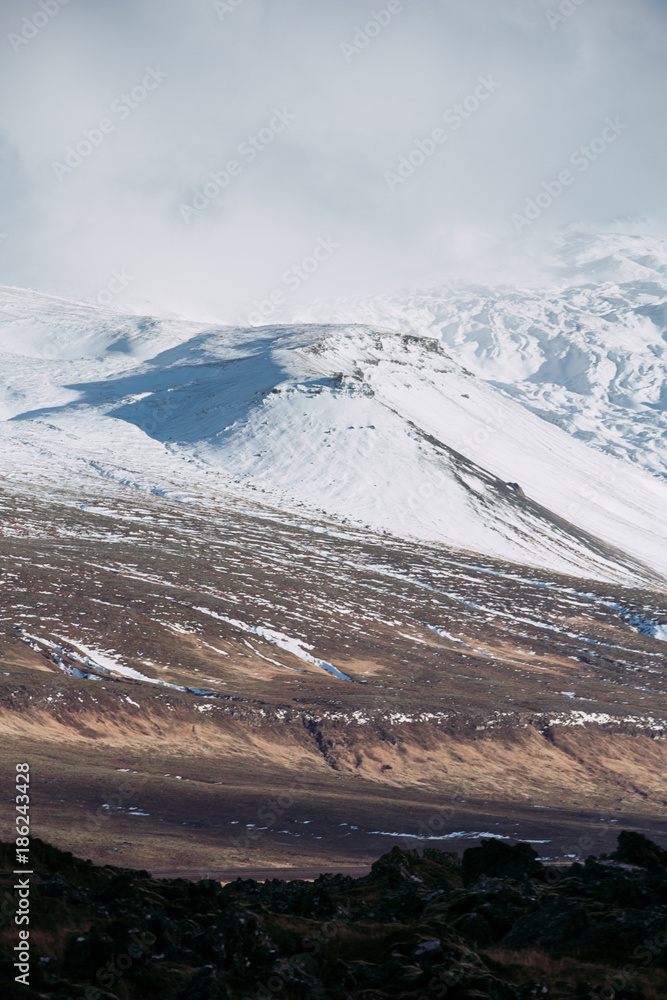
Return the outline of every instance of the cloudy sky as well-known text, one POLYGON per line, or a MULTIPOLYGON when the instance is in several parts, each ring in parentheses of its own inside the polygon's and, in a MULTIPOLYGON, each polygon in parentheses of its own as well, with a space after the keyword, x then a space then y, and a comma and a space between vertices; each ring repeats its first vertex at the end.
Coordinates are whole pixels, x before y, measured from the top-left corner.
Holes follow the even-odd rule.
POLYGON ((557 228, 574 222, 625 228, 664 225, 667 4, 664 0, 389 0, 120 0, 3 0, 0 11, 0 281, 75 298, 112 297, 117 307, 141 306, 236 322, 279 288, 287 296, 286 308, 314 298, 388 290, 475 273, 499 274, 557 228))

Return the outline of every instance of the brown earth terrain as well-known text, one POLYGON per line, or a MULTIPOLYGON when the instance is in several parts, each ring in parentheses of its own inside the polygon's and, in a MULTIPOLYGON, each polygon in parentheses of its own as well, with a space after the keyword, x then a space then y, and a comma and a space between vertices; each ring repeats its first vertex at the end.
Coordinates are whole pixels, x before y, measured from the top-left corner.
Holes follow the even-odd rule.
POLYGON ((224 878, 238 871, 362 871, 394 843, 462 851, 485 835, 532 842, 541 856, 556 859, 612 849, 619 828, 638 830, 667 845, 667 707, 664 644, 651 634, 667 617, 667 593, 560 576, 439 546, 402 540, 304 514, 302 518, 246 501, 184 503, 110 483, 103 492, 42 491, 7 479, 0 487, 0 716, 2 788, 13 786, 15 763, 27 760, 31 769, 31 819, 35 836, 96 862, 224 878))

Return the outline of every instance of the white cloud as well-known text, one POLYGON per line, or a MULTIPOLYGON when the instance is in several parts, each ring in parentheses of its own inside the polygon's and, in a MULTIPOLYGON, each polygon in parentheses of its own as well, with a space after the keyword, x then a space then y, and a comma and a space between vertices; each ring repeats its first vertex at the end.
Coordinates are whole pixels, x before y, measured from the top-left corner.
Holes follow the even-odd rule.
POLYGON ((221 16, 209 0, 183 4, 177 0, 71 0, 23 46, 10 42, 34 7, 12 0, 0 11, 0 41, 6 48, 0 64, 0 167, 3 177, 0 214, 2 280, 76 297, 95 295, 115 269, 126 268, 135 278, 117 303, 142 300, 231 319, 245 315, 256 297, 277 286, 286 267, 307 254, 320 233, 330 233, 344 249, 304 287, 304 297, 371 291, 409 282, 442 279, 482 258, 491 262, 521 257, 521 239, 509 220, 560 169, 572 150, 591 139, 607 117, 618 115, 631 126, 627 135, 537 220, 530 237, 576 219, 595 224, 624 216, 657 216, 663 205, 665 50, 667 18, 663 1, 585 0, 554 31, 545 14, 560 4, 535 0, 478 0, 473 4, 412 0, 348 64, 340 49, 382 4, 317 0, 242 0, 221 16), (186 228, 178 209, 211 172, 223 169, 245 139, 264 127, 276 106, 293 111, 296 120, 186 228), (429 158, 410 182, 391 192, 383 175, 442 123, 443 112, 472 92, 480 76, 492 74, 503 86, 429 158), (60 184, 51 164, 108 114, 112 103, 158 64, 169 76, 60 184))

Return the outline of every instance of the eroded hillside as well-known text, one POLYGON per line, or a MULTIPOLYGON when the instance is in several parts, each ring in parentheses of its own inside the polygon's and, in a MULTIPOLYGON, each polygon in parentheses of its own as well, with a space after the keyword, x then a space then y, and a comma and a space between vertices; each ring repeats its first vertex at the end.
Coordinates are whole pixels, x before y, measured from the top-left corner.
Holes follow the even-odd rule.
POLYGON ((248 503, 184 504, 110 483, 103 494, 52 490, 50 496, 10 480, 2 486, 1 713, 5 768, 11 769, 17 753, 31 760, 34 771, 36 833, 100 860, 118 855, 157 870, 313 864, 326 857, 340 865, 363 863, 392 841, 419 837, 457 846, 481 833, 539 841, 545 856, 585 853, 581 842, 603 843, 619 822, 662 836, 667 720, 662 629, 667 618, 665 595, 557 576, 439 546, 402 541, 325 520, 294 516, 248 503))

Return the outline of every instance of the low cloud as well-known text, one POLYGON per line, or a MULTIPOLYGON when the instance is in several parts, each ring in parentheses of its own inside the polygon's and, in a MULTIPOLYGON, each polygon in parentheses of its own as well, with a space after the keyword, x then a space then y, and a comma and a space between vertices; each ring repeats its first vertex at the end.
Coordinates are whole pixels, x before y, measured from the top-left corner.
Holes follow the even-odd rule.
POLYGON ((116 272, 134 276, 114 297, 115 306, 133 305, 231 321, 242 320, 281 283, 281 274, 309 255, 320 236, 330 233, 341 249, 289 298, 292 305, 316 297, 375 292, 472 273, 479 277, 519 265, 528 237, 540 240, 568 222, 632 227, 637 216, 663 226, 664 102, 667 7, 651 0, 480 0, 473 4, 425 0, 360 5, 358 0, 329 4, 316 0, 199 0, 186 6, 176 0, 42 0, 7 0, 0 13, 1 83, 0 168, 0 280, 77 298, 98 296, 116 272), (629 127, 584 173, 569 163, 571 154, 596 138, 608 118, 629 127), (471 107, 480 79, 500 84, 455 130, 445 110, 471 107), (513 214, 526 218, 527 203, 545 204, 550 189, 551 201, 527 226, 512 224, 513 214), (576 174, 576 184, 558 181, 566 167, 576 174))

